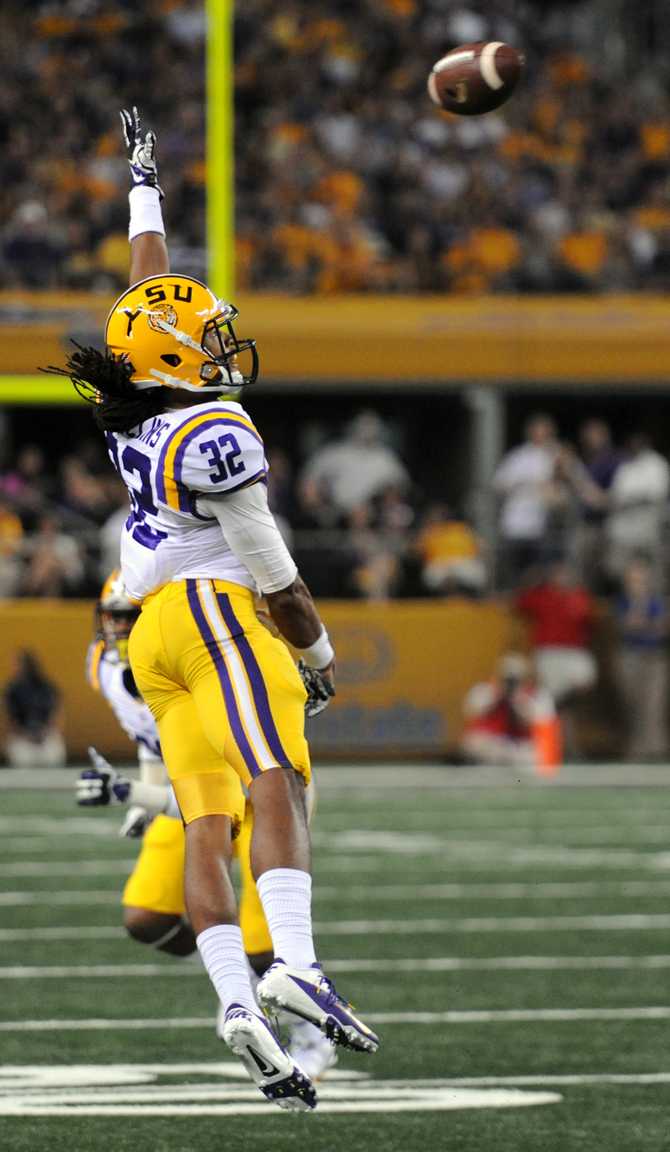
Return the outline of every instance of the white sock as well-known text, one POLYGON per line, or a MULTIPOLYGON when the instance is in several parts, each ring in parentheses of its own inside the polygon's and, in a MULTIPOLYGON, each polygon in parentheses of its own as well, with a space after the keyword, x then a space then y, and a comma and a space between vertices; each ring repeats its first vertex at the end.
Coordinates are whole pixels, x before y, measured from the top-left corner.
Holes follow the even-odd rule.
POLYGON ((233 1002, 258 1014, 258 1007, 250 983, 246 956, 243 949, 241 932, 238 925, 222 924, 206 929, 197 936, 196 941, 203 963, 225 1011, 233 1002))
POLYGON ((312 933, 311 910, 311 875, 298 869, 278 868, 266 871, 257 879, 257 889, 262 903, 272 940, 275 957, 283 959, 290 967, 305 968, 316 962, 312 933))
POLYGON ((255 999, 256 997, 256 991, 260 978, 252 966, 247 955, 247 969, 251 988, 255 999))

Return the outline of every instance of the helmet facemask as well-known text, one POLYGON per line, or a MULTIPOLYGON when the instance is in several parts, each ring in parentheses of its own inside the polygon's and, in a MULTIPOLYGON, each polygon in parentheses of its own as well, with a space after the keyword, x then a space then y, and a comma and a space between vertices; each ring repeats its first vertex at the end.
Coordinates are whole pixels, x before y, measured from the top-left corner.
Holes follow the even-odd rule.
POLYGON ((200 368, 200 378, 206 382, 220 382, 224 391, 236 391, 244 386, 254 383, 258 374, 258 355, 254 339, 239 340, 233 326, 233 321, 237 319, 239 312, 233 305, 225 303, 222 307, 222 311, 205 323, 201 343, 202 352, 210 358, 200 368))
POLYGON ((106 654, 121 663, 128 664, 128 643, 131 631, 139 615, 139 610, 123 611, 111 611, 101 608, 99 612, 100 634, 103 640, 106 654))

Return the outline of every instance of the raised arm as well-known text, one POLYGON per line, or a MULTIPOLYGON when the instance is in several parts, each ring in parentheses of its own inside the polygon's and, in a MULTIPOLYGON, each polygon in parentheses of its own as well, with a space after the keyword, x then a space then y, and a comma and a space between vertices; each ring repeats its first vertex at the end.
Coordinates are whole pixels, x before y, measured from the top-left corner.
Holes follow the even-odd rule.
POLYGON ((156 137, 154 131, 147 131, 143 137, 138 109, 134 106, 131 112, 125 109, 120 112, 132 181, 132 187, 129 195, 130 211, 129 237, 131 250, 129 281, 130 286, 149 276, 160 275, 169 271, 169 258, 160 202, 164 196, 158 181, 156 157, 156 137))

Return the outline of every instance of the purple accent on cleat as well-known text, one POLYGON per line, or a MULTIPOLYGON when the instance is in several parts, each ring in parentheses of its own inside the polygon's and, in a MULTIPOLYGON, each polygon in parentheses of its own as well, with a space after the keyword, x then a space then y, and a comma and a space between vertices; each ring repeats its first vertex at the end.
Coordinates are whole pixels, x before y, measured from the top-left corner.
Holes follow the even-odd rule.
POLYGON ((338 994, 332 981, 323 973, 318 963, 310 966, 320 973, 320 983, 316 988, 296 975, 291 974, 291 980, 297 985, 321 1008, 327 1013, 329 1018, 325 1027, 325 1033, 329 1039, 340 1045, 351 1047, 358 1047, 345 1030, 354 1028, 357 1033, 377 1047, 379 1042, 377 1035, 355 1017, 350 1005, 338 994))

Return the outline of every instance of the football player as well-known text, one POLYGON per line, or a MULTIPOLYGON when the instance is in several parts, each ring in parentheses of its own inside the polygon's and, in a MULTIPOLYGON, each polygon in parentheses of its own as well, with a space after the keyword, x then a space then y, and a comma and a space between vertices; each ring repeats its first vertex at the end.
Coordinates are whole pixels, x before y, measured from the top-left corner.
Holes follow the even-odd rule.
POLYGON ((258 1000, 270 1016, 284 1010, 314 1023, 338 1044, 373 1053, 379 1039, 337 992, 317 961, 312 932, 310 839, 304 799, 311 767, 304 732, 305 705, 320 709, 334 692, 334 651, 315 606, 268 508, 263 439, 237 398, 258 376, 256 341, 236 335, 237 310, 191 276, 170 274, 157 171, 155 134, 142 132, 137 110, 121 113, 133 184, 130 194, 130 286, 112 306, 105 328, 105 350, 77 347, 66 368, 80 394, 94 403, 96 422, 105 431, 110 458, 127 487, 132 508, 122 536, 122 574, 127 593, 143 609, 130 637, 129 652, 134 678, 156 721, 165 762, 185 826, 185 903, 198 948, 226 1015, 221 1034, 265 1096, 288 1109, 307 1110, 317 1105, 312 1081, 282 1047, 273 1028, 258 1012, 249 978, 228 867, 244 808, 243 784, 255 810, 250 862, 273 943, 275 960, 258 984, 258 1000), (253 593, 264 593, 272 620, 306 665, 307 692, 287 648, 256 619, 253 593))
MULTIPOLYGON (((96 635, 87 655, 87 677, 91 687, 105 698, 125 732, 137 744, 140 780, 128 778, 116 771, 95 748, 88 749, 93 767, 82 772, 76 784, 76 801, 83 806, 105 806, 111 803, 130 805, 120 835, 143 837, 140 855, 122 893, 124 925, 133 939, 180 957, 196 951, 195 936, 185 916, 183 885, 184 837, 181 815, 161 756, 158 734, 153 716, 139 694, 128 660, 128 638, 140 612, 126 594, 119 570, 114 570, 106 580, 96 607, 96 635)), ((272 943, 251 871, 250 854, 253 815, 249 804, 235 846, 241 871, 240 926, 253 986, 273 962, 272 943)), ((290 1053, 312 1078, 321 1078, 338 1060, 331 1042, 312 1024, 292 1018, 287 1023, 290 1053)), ((216 1031, 220 1033, 225 1022, 219 1012, 216 1031)))

